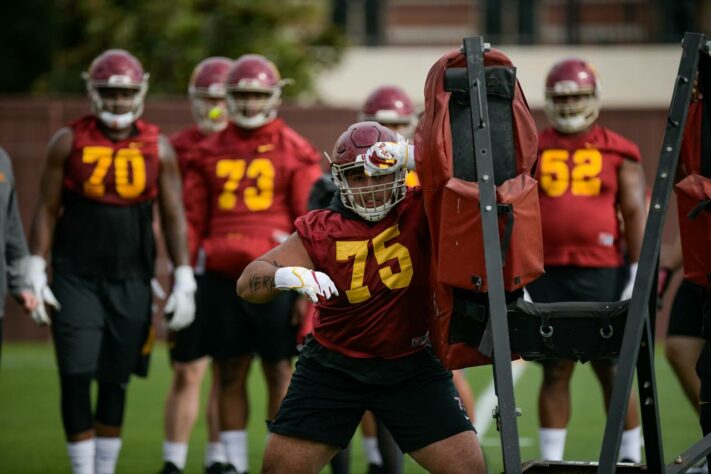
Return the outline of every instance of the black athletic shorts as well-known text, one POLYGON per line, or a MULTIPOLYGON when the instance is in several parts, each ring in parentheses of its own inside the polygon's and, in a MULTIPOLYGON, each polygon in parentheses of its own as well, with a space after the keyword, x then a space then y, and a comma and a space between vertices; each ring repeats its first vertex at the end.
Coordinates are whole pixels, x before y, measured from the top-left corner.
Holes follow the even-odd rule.
POLYGON ((54 312, 51 326, 60 375, 94 374, 97 380, 119 384, 126 383, 136 362, 146 334, 146 326, 150 324, 152 296, 149 279, 116 279, 87 277, 66 273, 55 273, 51 287, 62 308, 54 312))
POLYGON ((196 319, 190 327, 171 335, 171 356, 174 361, 187 362, 208 355, 218 359, 245 355, 258 354, 265 362, 276 362, 296 356, 296 335, 299 327, 291 324, 293 304, 298 294, 287 291, 267 304, 254 304, 244 301, 236 295, 236 280, 213 272, 207 272, 199 278, 196 299, 196 319))
POLYGON ((682 280, 674 299, 670 315, 667 336, 685 336, 702 338, 702 309, 706 291, 703 287, 690 282, 686 280, 682 280))
POLYGON ((191 362, 206 356, 209 350, 208 332, 209 328, 207 322, 204 305, 201 301, 204 290, 204 275, 195 275, 197 286, 197 290, 195 296, 196 309, 194 321, 188 326, 176 332, 168 331, 166 336, 169 350, 170 359, 174 362, 191 362))
MULTIPOLYGON (((624 286, 619 280, 628 278, 628 272, 620 268, 597 268, 570 266, 547 266, 543 275, 528 285, 526 287, 533 301, 537 303, 569 302, 576 301, 604 302, 617 301, 624 286)), ((616 359, 598 359, 593 362, 597 365, 616 364, 616 359)), ((560 359, 539 360, 538 362, 544 365, 554 365, 560 362, 560 359)))
POLYGON ((270 432, 310 440, 342 448, 347 447, 365 411, 370 410, 384 423, 403 452, 411 452, 464 431, 475 430, 452 383, 452 376, 436 358, 430 348, 400 359, 357 359, 344 356, 321 346, 312 337, 308 337, 298 361, 287 393, 274 420, 269 426, 270 432))
POLYGON ((544 275, 525 286, 535 303, 546 303, 570 301, 583 301, 600 302, 617 301, 619 297, 619 285, 618 280, 625 274, 617 268, 594 268, 570 266, 546 266, 544 275))

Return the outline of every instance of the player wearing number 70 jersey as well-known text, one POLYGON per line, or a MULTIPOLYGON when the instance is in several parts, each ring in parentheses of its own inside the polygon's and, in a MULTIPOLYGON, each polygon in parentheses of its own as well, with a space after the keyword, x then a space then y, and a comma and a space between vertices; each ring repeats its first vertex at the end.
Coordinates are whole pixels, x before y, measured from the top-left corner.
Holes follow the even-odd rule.
POLYGON ((445 370, 429 348, 426 319, 434 307, 429 285, 430 261, 430 241, 421 190, 405 188, 406 163, 411 158, 407 144, 399 143, 396 133, 375 122, 362 122, 352 125, 335 143, 331 167, 333 178, 339 190, 328 209, 314 211, 296 220, 296 232, 278 247, 255 260, 245 269, 238 282, 238 293, 250 302, 264 303, 289 290, 308 295, 316 304, 313 333, 304 345, 288 391, 273 422, 263 465, 264 472, 318 472, 339 450, 347 446, 365 411, 370 410, 385 424, 402 450, 410 455, 429 472, 474 473, 486 472, 476 436, 452 384, 451 373, 445 370))
POLYGON ((150 324, 152 295, 150 282, 154 271, 155 249, 152 221, 154 202, 158 204, 168 252, 175 268, 173 290, 167 306, 173 313, 169 326, 176 330, 191 323, 194 316, 194 294, 196 287, 189 261, 178 165, 172 147, 155 125, 140 120, 149 79, 137 59, 124 50, 108 50, 94 60, 85 76, 93 114, 80 118, 57 132, 50 142, 42 175, 39 201, 33 217, 30 241, 31 253, 30 278, 41 305, 32 316, 40 324, 51 325, 60 376, 62 419, 73 473, 113 473, 121 444, 121 432, 127 384, 150 324), (53 279, 50 290, 45 271, 47 255, 51 252, 53 279), (91 402, 91 384, 94 379, 98 384, 98 397, 94 411, 91 402), (44 303, 56 307, 52 317, 48 316, 44 303))

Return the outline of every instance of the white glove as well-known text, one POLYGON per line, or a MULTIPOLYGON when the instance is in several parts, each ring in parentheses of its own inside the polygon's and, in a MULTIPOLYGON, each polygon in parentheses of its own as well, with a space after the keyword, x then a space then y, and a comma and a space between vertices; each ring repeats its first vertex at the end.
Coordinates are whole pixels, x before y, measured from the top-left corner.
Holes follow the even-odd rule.
POLYGON ((174 271, 174 283, 171 295, 169 297, 164 309, 166 315, 173 314, 169 317, 168 328, 173 331, 177 331, 188 326, 194 321, 195 315, 195 300, 194 298, 197 287, 192 268, 187 265, 177 267, 174 271))
POLYGON ((327 300, 334 296, 338 296, 339 293, 330 277, 324 273, 301 267, 293 266, 295 267, 284 267, 277 270, 274 278, 275 288, 286 291, 293 290, 308 297, 314 303, 318 303, 318 296, 322 296, 327 300))
POLYGON ((409 170, 415 170, 415 162, 414 155, 415 157, 414 145, 409 144, 408 139, 399 133, 397 133, 398 139, 398 143, 402 145, 407 147, 408 155, 409 153, 409 160, 405 163, 405 167, 409 170))
POLYGON ((394 173, 403 168, 407 168, 409 161, 414 161, 414 157, 410 152, 410 146, 405 142, 377 142, 369 148, 364 157, 364 171, 367 176, 379 176, 394 173))
POLYGON ((28 258, 27 265, 27 278, 36 299, 38 303, 36 309, 29 314, 35 322, 42 326, 51 324, 45 305, 46 303, 58 310, 62 307, 49 287, 46 272, 46 260, 42 257, 37 255, 33 255, 28 258))
POLYGON ((630 263, 630 274, 629 279, 621 295, 621 300, 627 300, 631 298, 636 277, 638 266, 638 262, 630 263))

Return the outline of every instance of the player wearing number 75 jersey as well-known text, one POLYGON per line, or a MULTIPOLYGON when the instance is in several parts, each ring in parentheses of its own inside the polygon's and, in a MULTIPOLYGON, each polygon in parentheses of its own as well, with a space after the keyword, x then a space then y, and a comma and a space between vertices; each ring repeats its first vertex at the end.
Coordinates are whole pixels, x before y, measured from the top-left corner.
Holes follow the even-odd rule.
MULTIPOLYGON (((635 277, 645 222, 645 187, 640 154, 637 145, 597 123, 600 106, 600 87, 596 71, 586 62, 579 59, 567 59, 555 64, 547 76, 545 113, 552 127, 540 133, 537 174, 543 235, 545 274, 526 287, 534 302, 544 303, 564 301, 613 301, 630 298, 635 277), (622 279, 620 270, 624 263, 621 242, 624 236, 631 272, 622 279), (618 216, 622 216, 624 231, 618 216)), ((540 438, 541 456, 548 460, 559 460, 563 458, 566 429, 570 414, 569 382, 575 367, 573 360, 545 360, 543 381, 539 398, 540 438)), ((641 458, 639 428, 636 410, 631 399, 620 450, 621 459, 638 462, 641 458)), ((594 360, 592 364, 603 390, 606 403, 610 400, 616 361, 594 360)))
POLYGON ((360 122, 350 126, 336 142, 330 167, 338 192, 327 209, 313 211, 296 221, 296 231, 285 242, 252 262, 238 279, 239 296, 254 303, 264 303, 289 290, 307 295, 317 306, 312 337, 306 340, 287 393, 272 424, 263 466, 264 472, 317 472, 341 449, 347 446, 366 409, 372 411, 387 427, 400 447, 430 472, 463 473, 486 472, 474 429, 459 401, 450 376, 428 347, 426 318, 434 308, 429 286, 430 241, 420 188, 405 189, 406 162, 411 159, 408 144, 398 142, 397 134, 375 122, 360 122))
POLYGON ((113 473, 121 445, 121 432, 127 384, 151 320, 151 279, 154 270, 155 248, 152 220, 154 203, 158 204, 167 248, 174 267, 174 285, 168 304, 173 314, 169 326, 175 330, 190 324, 194 316, 194 294, 196 287, 189 261, 178 164, 171 146, 155 125, 140 120, 149 79, 137 59, 124 50, 108 50, 94 60, 85 76, 93 113, 77 120, 57 132, 50 142, 41 180, 40 197, 32 220, 30 278, 41 305, 32 315, 39 324, 51 325, 60 377, 62 418, 73 473, 113 473), (53 279, 50 290, 45 271, 47 255, 51 253, 53 279), (96 408, 92 411, 91 384, 94 379, 99 384, 96 408), (44 303, 56 308, 50 319, 44 303))

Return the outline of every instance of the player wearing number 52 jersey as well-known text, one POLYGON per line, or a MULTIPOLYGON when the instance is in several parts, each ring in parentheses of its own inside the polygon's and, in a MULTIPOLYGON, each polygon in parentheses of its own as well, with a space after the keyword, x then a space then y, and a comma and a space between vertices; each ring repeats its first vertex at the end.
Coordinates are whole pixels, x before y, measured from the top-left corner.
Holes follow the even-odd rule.
POLYGON ((238 280, 238 293, 255 304, 270 301, 282 291, 292 290, 308 296, 316 305, 313 334, 304 345, 288 391, 273 423, 264 461, 264 472, 317 472, 342 448, 346 448, 366 409, 382 421, 402 450, 430 472, 473 473, 486 472, 474 430, 457 396, 450 376, 428 347, 426 319, 434 307, 429 289, 430 241, 421 190, 405 188, 405 177, 410 148, 392 131, 375 122, 361 122, 350 126, 338 139, 333 151, 331 171, 339 191, 327 209, 314 211, 296 221, 296 231, 284 243, 250 263, 238 280))
POLYGON ((220 370, 220 429, 228 460, 228 468, 240 472, 248 471, 246 426, 249 409, 246 386, 249 367, 255 353, 259 354, 268 389, 267 419, 273 417, 286 390, 291 373, 291 359, 295 352, 297 327, 292 320, 295 298, 291 295, 283 295, 266 307, 253 305, 237 297, 234 291, 234 282, 249 262, 277 245, 292 233, 294 220, 307 211, 308 196, 312 186, 321 174, 321 156, 314 147, 277 117, 282 87, 288 81, 282 80, 274 64, 263 56, 249 54, 237 59, 228 72, 226 81, 227 105, 230 122, 225 129, 206 138, 200 145, 194 160, 188 165, 185 202, 190 229, 190 247, 199 267, 204 267, 206 273, 200 279, 198 293, 198 322, 205 325, 207 340, 203 354, 212 356, 220 370))
POLYGON ((618 216, 618 200, 623 183, 618 177, 627 167, 638 168, 641 158, 637 145, 608 129, 596 124, 585 133, 577 134, 563 134, 552 128, 543 131, 539 137, 539 159, 538 163, 539 197, 542 221, 545 265, 561 265, 616 268, 624 264, 620 247, 621 233, 618 216))
MULTIPOLYGON (((537 174, 543 235, 545 274, 527 286, 533 301, 544 303, 567 301, 614 301, 631 297, 644 228, 645 212, 645 188, 640 153, 636 145, 612 131, 597 124, 600 107, 600 90, 596 73, 587 62, 577 59, 568 59, 554 65, 546 80, 546 115, 553 127, 540 133, 537 174), (623 263, 621 240, 624 236, 631 277, 619 282, 623 263), (623 232, 617 215, 622 217, 624 228, 623 232)), ((573 360, 543 360, 544 374, 539 397, 540 445, 542 458, 549 460, 562 460, 567 426, 570 414, 569 383, 575 367, 573 360)), ((641 459, 639 424, 632 396, 620 448, 620 458, 638 463, 641 459)), ((615 361, 593 360, 592 364, 603 391, 606 404, 610 399, 615 368, 615 361)))
POLYGON ((166 307, 174 313, 168 326, 174 329, 190 324, 193 318, 195 285, 189 261, 178 164, 168 140, 155 126, 140 120, 148 78, 137 59, 124 50, 108 50, 94 60, 85 76, 94 114, 76 120, 56 133, 49 145, 31 232, 30 279, 42 306, 37 322, 51 325, 60 377, 62 419, 73 473, 113 473, 119 453, 127 383, 150 325, 151 313, 151 278, 153 274, 155 247, 152 223, 154 202, 158 204, 167 248, 175 269, 173 290, 166 307), (45 257, 51 252, 53 271, 51 290, 47 283, 45 257), (93 379, 98 383, 96 408, 92 411, 91 386, 93 379), (44 303, 56 307, 51 319, 47 316, 44 303))

